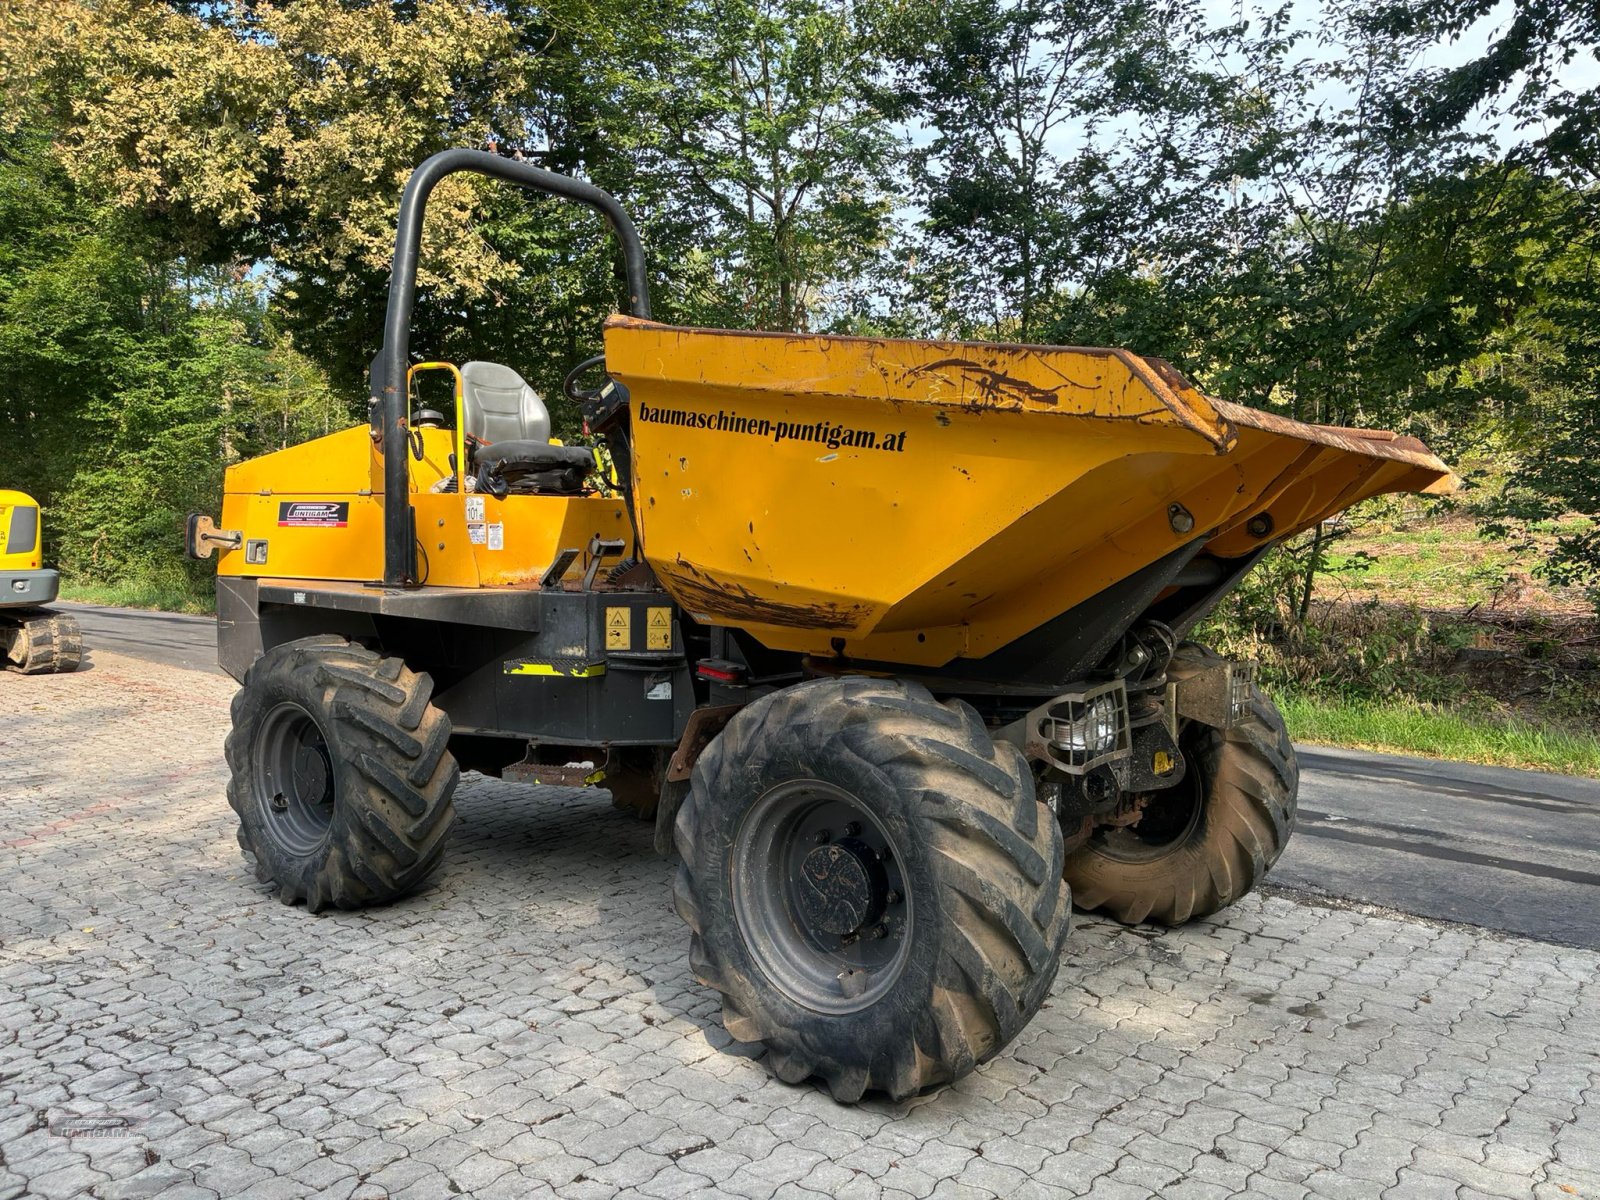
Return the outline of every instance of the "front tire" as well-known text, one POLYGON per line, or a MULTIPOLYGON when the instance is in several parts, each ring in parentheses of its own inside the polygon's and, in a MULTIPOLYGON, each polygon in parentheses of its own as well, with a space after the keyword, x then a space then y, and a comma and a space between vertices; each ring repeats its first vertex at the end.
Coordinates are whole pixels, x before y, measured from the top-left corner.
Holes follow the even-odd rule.
POLYGON ((439 865, 455 815, 452 797, 460 772, 448 749, 449 719, 429 702, 433 682, 402 663, 329 635, 275 646, 253 664, 232 704, 233 727, 225 744, 231 774, 227 798, 241 820, 237 840, 261 882, 271 884, 284 904, 304 901, 312 913, 330 906, 349 909, 384 903, 416 889, 439 865))
POLYGON ((1028 766, 1014 746, 994 743, 978 714, 962 702, 938 703, 920 684, 846 677, 804 683, 761 698, 738 713, 700 758, 676 822, 676 907, 691 929, 691 965, 697 979, 722 993, 724 1025, 736 1039, 766 1042, 770 1067, 788 1083, 819 1075, 837 1100, 853 1102, 872 1089, 900 1098, 962 1076, 1000 1051, 1030 1020, 1047 996, 1070 923, 1070 898, 1061 878, 1062 839, 1053 815, 1036 802, 1028 766))
MULTIPOLYGON (((1150 794, 1143 816, 1134 826, 1098 828, 1087 843, 1066 857, 1065 875, 1080 908, 1103 913, 1124 924, 1150 923, 1174 926, 1218 912, 1253 891, 1281 855, 1294 828, 1299 773, 1294 748, 1277 707, 1252 685, 1248 713, 1225 731, 1192 722, 1179 735, 1188 770, 1182 783, 1150 794)), ((1173 657, 1173 674, 1214 666, 1220 657, 1203 647, 1188 643, 1173 657)))

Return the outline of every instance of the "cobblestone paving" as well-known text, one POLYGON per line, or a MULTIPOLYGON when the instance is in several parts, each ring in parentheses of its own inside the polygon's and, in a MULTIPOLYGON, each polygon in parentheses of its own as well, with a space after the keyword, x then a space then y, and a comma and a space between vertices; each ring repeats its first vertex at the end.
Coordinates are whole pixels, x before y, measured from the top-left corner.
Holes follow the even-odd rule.
POLYGON ((782 1196, 1400 1197, 1600 1197, 1600 955, 1273 898, 1249 900, 1214 921, 1161 935, 1082 920, 1047 1008, 1001 1058, 957 1086, 905 1105, 835 1106, 822 1091, 769 1079, 754 1048, 729 1042, 712 998, 687 975, 686 942, 646 829, 612 810, 604 796, 547 792, 472 778, 463 789, 457 845, 435 887, 390 909, 315 918, 265 897, 237 856, 220 763, 230 681, 103 654, 75 677, 0 680, 0 1196, 416 1197, 782 1196))

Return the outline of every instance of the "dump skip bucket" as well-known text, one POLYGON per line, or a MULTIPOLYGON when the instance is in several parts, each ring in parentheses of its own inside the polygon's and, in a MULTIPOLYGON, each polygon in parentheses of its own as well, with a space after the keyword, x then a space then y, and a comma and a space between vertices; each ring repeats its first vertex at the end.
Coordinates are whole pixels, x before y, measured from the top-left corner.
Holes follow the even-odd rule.
POLYGON ((1305 424, 1205 397, 1166 363, 1121 351, 691 330, 617 316, 606 325, 607 370, 632 392, 635 501, 644 554, 669 592, 698 621, 747 629, 771 648, 930 666, 989 653, 1202 536, 1210 554, 1237 559, 1381 492, 1453 490, 1456 477, 1418 441, 1394 435, 1305 424))

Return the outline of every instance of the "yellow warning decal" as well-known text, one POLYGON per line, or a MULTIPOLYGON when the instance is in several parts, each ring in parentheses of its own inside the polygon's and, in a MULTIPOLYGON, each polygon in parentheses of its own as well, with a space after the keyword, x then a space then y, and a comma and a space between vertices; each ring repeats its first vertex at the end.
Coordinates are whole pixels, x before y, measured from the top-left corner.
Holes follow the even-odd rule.
POLYGON ((605 649, 610 650, 629 650, 632 644, 631 627, 631 608, 618 606, 605 608, 605 649))
POLYGON ((647 611, 647 650, 670 650, 672 646, 671 611, 669 607, 649 607, 647 611))
POLYGON ((1164 749, 1157 749, 1152 758, 1152 770, 1158 776, 1165 776, 1171 773, 1177 764, 1174 758, 1164 749))

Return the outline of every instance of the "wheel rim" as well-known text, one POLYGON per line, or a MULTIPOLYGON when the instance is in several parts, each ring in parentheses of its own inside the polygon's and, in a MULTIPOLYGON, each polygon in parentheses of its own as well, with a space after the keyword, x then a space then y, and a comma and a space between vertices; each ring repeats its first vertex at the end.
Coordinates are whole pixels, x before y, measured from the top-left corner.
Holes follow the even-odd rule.
POLYGON ((1187 842, 1202 821, 1206 792, 1200 763, 1185 749, 1185 774, 1182 780, 1171 787, 1150 792, 1142 815, 1135 824, 1105 829, 1096 835, 1097 848, 1107 857, 1124 862, 1146 862, 1161 858, 1187 842))
POLYGON ((306 856, 325 841, 332 821, 335 797, 334 769, 326 738, 309 712, 295 702, 283 702, 269 712, 258 729, 254 753, 256 796, 263 828, 278 847, 292 856, 306 856))
POLYGON ((732 858, 732 894, 735 917, 745 943, 760 969, 781 992, 804 1006, 824 1013, 849 1013, 869 1007, 894 986, 908 962, 913 928, 913 899, 904 879, 900 848, 876 817, 849 792, 819 780, 792 780, 768 790, 748 810, 735 837, 732 858))

